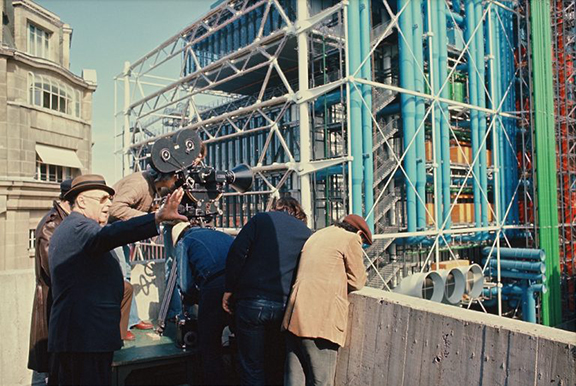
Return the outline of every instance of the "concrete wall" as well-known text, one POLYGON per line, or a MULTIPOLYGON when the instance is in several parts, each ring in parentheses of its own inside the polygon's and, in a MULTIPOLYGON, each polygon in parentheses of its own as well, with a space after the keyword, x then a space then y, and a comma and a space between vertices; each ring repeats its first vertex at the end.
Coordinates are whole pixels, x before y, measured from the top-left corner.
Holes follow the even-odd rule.
POLYGON ((576 385, 576 334, 546 327, 436 303, 370 288, 366 288, 350 296, 351 303, 348 335, 346 347, 341 349, 338 362, 336 380, 337 385, 521 385, 576 385))
POLYGON ((0 271, 0 329, 1 333, 0 344, 0 385, 30 385, 32 372, 27 369, 31 315, 35 282, 33 268, 24 270, 12 270, 0 271))

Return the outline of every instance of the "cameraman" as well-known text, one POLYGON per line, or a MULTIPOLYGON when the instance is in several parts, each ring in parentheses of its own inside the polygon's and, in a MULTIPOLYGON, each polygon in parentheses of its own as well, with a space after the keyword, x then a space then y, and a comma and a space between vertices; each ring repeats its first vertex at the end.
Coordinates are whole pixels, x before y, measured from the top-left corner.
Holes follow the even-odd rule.
MULTIPOLYGON (((174 173, 160 173, 150 169, 141 172, 137 172, 129 175, 123 178, 112 187, 116 192, 109 210, 110 215, 109 224, 118 220, 125 221, 152 212, 155 208, 155 204, 154 199, 161 189, 165 188, 172 190, 175 186, 177 178, 174 173)), ((132 301, 129 324, 129 328, 148 329, 154 328, 152 324, 140 320, 138 313, 137 304, 133 296, 132 301)), ((129 257, 129 250, 128 246, 123 246, 124 256, 125 279, 130 282, 131 274, 131 267, 129 257)), ((135 338, 130 332, 128 336, 129 341, 135 338)))
POLYGON ((204 380, 202 384, 219 385, 227 384, 227 378, 222 356, 222 332, 228 323, 227 316, 221 306, 221 300, 223 296, 225 287, 225 267, 227 255, 234 238, 224 233, 210 228, 200 227, 197 221, 193 220, 176 224, 172 230, 172 238, 174 242, 176 262, 178 266, 179 284, 183 297, 190 296, 198 290, 198 342, 202 360, 204 380))

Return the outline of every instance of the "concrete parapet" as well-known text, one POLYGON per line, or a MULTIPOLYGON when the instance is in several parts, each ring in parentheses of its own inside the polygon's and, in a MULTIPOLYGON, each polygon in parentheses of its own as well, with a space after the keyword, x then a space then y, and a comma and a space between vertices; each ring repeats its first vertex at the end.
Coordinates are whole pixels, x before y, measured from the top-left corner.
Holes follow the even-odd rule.
POLYGON ((340 350, 336 378, 337 385, 493 385, 576 385, 576 334, 543 326, 472 311, 371 288, 366 288, 350 295, 350 322, 346 346, 340 350))

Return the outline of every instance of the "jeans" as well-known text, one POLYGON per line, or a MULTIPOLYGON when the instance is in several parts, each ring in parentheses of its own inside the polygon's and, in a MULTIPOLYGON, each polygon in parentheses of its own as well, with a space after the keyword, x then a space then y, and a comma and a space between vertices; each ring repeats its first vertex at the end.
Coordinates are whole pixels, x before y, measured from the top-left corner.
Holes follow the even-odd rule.
POLYGON ((204 380, 203 384, 208 385, 221 385, 228 384, 228 381, 223 360, 222 337, 223 330, 228 324, 228 318, 226 313, 221 306, 225 285, 225 277, 222 275, 204 284, 200 290, 198 309, 198 344, 202 360, 204 380))
MULTIPOLYGON (((163 234, 165 257, 165 280, 167 285, 168 283, 169 276, 173 266, 178 267, 175 263, 175 249, 173 245, 171 232, 173 227, 172 225, 165 224, 163 227, 163 234)), ((178 286, 175 286, 174 291, 170 300, 167 316, 168 320, 182 313, 182 308, 180 294, 178 286)))
POLYGON ((34 370, 32 375, 31 386, 46 386, 47 384, 48 373, 40 373, 34 370))
POLYGON ((339 345, 330 341, 320 338, 313 339, 301 338, 291 333, 286 332, 286 346, 287 350, 286 365, 284 381, 286 386, 331 386, 334 384, 337 356, 339 345))
POLYGON ((242 385, 282 385, 285 356, 285 336, 280 330, 285 308, 284 303, 263 299, 239 299, 235 305, 236 323, 236 332, 240 370, 240 381, 242 385))

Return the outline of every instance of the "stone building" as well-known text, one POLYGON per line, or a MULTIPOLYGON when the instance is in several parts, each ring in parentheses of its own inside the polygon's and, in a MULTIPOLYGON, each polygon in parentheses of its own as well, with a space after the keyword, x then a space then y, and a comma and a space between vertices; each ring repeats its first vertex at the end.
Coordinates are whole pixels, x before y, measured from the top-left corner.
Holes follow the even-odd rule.
POLYGON ((96 73, 92 70, 84 70, 82 76, 75 75, 69 69, 72 29, 56 15, 29 0, 0 0, 3 22, 0 38, 1 43, 0 52, 0 272, 33 267, 34 232, 38 222, 50 208, 59 191, 59 182, 67 178, 89 172, 91 168, 91 145, 92 95, 96 88, 96 73))

